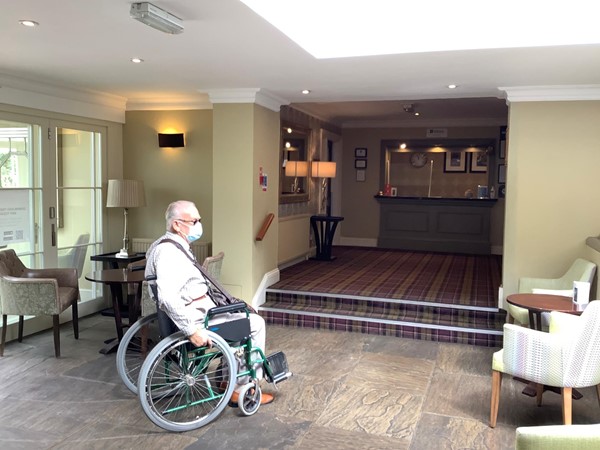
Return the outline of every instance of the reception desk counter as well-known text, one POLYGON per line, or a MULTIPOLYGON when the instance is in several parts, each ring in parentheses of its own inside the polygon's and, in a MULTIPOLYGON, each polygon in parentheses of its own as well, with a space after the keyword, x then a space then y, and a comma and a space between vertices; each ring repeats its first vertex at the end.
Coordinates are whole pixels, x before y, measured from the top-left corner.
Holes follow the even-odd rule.
POLYGON ((490 229, 491 208, 496 204, 496 199, 435 198, 437 197, 396 197, 376 195, 375 197, 380 206, 380 221, 378 241, 378 247, 411 250, 448 252, 474 254, 491 254, 490 229))

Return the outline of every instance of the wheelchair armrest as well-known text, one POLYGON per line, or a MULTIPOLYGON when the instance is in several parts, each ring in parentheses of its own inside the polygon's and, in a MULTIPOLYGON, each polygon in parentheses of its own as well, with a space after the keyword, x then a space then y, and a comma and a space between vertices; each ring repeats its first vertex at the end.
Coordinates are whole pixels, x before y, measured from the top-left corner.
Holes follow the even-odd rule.
POLYGON ((243 312, 248 312, 247 306, 245 302, 238 302, 227 305, 215 307, 210 309, 207 314, 207 317, 212 317, 217 315, 226 313, 243 312))

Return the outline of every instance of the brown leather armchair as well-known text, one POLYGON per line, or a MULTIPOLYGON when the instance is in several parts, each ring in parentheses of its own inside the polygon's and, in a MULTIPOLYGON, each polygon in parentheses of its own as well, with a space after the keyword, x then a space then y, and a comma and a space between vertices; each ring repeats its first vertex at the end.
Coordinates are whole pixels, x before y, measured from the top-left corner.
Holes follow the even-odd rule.
POLYGON ((77 269, 73 268, 62 268, 32 269, 26 268, 13 249, 0 251, 0 309, 3 323, 0 347, 0 356, 3 356, 6 338, 7 320, 8 315, 19 315, 18 341, 22 343, 24 315, 52 315, 53 321, 55 356, 60 358, 59 314, 71 306, 72 307, 73 327, 75 339, 79 337, 77 304, 80 298, 77 269))

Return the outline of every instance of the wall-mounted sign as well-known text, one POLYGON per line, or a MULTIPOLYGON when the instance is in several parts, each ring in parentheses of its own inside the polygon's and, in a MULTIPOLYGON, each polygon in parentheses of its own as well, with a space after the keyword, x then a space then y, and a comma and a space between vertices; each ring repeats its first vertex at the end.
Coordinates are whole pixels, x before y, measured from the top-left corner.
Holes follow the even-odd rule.
POLYGON ((431 138, 438 138, 447 137, 447 128, 428 128, 426 131, 426 137, 431 138))
POLYGON ((29 241, 29 194, 27 190, 0 190, 0 246, 29 241))

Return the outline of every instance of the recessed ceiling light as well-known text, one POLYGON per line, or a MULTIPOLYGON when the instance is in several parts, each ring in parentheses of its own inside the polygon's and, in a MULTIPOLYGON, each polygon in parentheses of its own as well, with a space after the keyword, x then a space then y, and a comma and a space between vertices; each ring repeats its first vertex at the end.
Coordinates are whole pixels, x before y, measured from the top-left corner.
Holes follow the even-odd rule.
POLYGON ((134 63, 139 64, 137 63, 142 63, 144 60, 143 59, 134 57, 135 58, 131 58, 131 61, 134 63))
POLYGON ((25 26, 30 27, 35 27, 39 25, 39 23, 35 21, 29 20, 20 20, 19 23, 25 26))
POLYGON ((303 89, 305 90, 302 90, 302 94, 306 95, 310 93, 311 91, 307 89, 303 89))
POLYGON ((457 88, 457 85, 453 84, 449 84, 447 87, 450 89, 454 89, 457 88))
POLYGON ((414 115, 416 116, 420 116, 420 113, 419 112, 415 112, 414 115))
POLYGON ((290 134, 291 134, 293 130, 291 129, 293 128, 288 127, 287 129, 287 133, 290 134))

